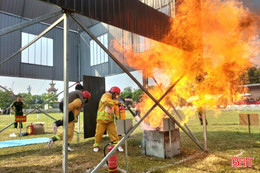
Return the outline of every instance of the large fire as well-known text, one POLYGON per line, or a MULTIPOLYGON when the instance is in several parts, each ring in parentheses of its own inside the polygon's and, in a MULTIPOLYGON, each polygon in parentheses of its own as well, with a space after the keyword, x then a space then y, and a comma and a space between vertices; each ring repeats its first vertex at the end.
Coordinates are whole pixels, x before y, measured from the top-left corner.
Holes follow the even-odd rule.
MULTIPOLYGON (((257 26, 257 16, 244 7, 242 2, 235 0, 203 0, 200 4, 198 0, 184 1, 178 5, 175 17, 172 22, 171 31, 162 40, 172 41, 172 44, 177 46, 171 46, 155 41, 150 41, 150 49, 141 53, 137 53, 132 50, 132 45, 122 47, 118 42, 113 41, 113 47, 117 49, 113 53, 123 53, 127 60, 127 65, 136 69, 142 70, 144 76, 156 79, 159 85, 149 88, 149 92, 158 100, 162 95, 180 76, 184 74, 184 76, 174 88, 172 92, 167 95, 169 96, 160 102, 167 109, 171 108, 169 102, 176 106, 183 104, 191 104, 197 107, 213 108, 217 105, 223 105, 230 104, 238 99, 240 94, 244 92, 242 86, 241 76, 252 64, 250 60, 259 53, 259 29, 257 26)), ((155 108, 155 110, 144 120, 152 126, 156 127, 160 126, 162 119, 165 115, 159 108, 155 108)), ((146 113, 154 103, 145 93, 140 104, 142 114, 146 113)), ((185 112, 186 116, 185 121, 187 121, 192 113, 185 112)))

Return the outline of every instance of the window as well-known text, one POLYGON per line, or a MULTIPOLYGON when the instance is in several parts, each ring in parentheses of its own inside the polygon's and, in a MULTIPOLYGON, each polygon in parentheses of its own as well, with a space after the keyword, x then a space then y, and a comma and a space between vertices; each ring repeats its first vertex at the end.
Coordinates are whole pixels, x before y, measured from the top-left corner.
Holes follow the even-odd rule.
MULTIPOLYGON (((24 63, 34 64, 48 66, 53 66, 53 39, 48 38, 44 37, 42 37, 30 46, 24 50, 22 51, 21 62, 24 63)), ((22 32, 22 38, 21 43, 22 41, 22 47, 23 47, 29 43, 31 41, 37 37, 36 35, 26 33, 22 32)))
POLYGON ((140 36, 139 38, 140 48, 140 52, 142 52, 150 49, 150 39, 146 38, 147 37, 140 36))
MULTIPOLYGON (((93 40, 91 40, 90 43, 90 65, 92 66, 100 64, 107 62, 108 62, 108 54, 93 40)), ((107 49, 108 47, 108 35, 107 33, 98 37, 97 38, 107 49)))

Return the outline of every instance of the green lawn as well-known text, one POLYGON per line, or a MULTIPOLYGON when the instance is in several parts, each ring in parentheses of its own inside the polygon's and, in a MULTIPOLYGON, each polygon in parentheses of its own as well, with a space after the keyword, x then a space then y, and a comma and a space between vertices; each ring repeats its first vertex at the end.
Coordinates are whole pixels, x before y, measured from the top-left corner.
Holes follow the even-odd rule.
MULTIPOLYGON (((128 145, 128 162, 129 172, 135 173, 140 172, 163 172, 167 173, 174 172, 254 172, 260 172, 260 126, 255 126, 251 127, 251 137, 249 137, 248 131, 248 127, 239 125, 238 113, 255 113, 260 114, 260 111, 215 111, 209 110, 207 113, 208 126, 207 128, 208 152, 201 151, 187 135, 181 131, 180 133, 181 139, 181 154, 173 159, 174 164, 171 164, 171 159, 163 159, 147 156, 142 153, 141 143, 142 137, 142 130, 138 127, 127 141, 128 145), (245 167, 235 168, 231 167, 231 158, 236 157, 254 157, 251 168, 243 168, 245 167)), ((47 147, 47 143, 43 144, 38 144, 19 147, 7 148, 0 149, 0 173, 11 172, 49 172, 62 172, 62 142, 56 142, 51 150, 47 147)), ((92 169, 104 158, 103 151, 96 153, 92 152, 92 146, 94 142, 94 138, 83 139, 83 132, 78 137, 75 133, 71 147, 76 149, 68 154, 68 164, 69 172, 86 172, 87 169, 92 169)), ((28 116, 25 126, 32 122, 45 122, 45 134, 41 135, 30 135, 21 138, 52 137, 52 126, 53 120, 47 117, 43 114, 32 114, 28 116)), ((195 115, 187 124, 203 147, 203 131, 198 118, 195 115)), ((14 129, 12 126, 0 133, 0 141, 19 139, 19 137, 8 137, 12 133, 19 134, 19 129, 14 129)), ((14 117, 7 115, 0 115, 0 129, 2 129, 12 122, 14 117)), ((124 170, 126 170, 124 153, 118 153, 118 167, 124 170)), ((102 144, 103 148, 109 141, 108 137, 103 137, 102 144)), ((50 115, 58 119, 61 117, 61 113, 51 113, 50 115)), ((102 167, 99 172, 107 172, 107 167, 102 167)), ((79 129, 77 123, 75 130, 79 129)), ((131 117, 128 112, 126 117, 131 117)), ((80 123, 81 129, 83 123, 80 123)), ((83 121, 82 114, 81 121, 83 121)))

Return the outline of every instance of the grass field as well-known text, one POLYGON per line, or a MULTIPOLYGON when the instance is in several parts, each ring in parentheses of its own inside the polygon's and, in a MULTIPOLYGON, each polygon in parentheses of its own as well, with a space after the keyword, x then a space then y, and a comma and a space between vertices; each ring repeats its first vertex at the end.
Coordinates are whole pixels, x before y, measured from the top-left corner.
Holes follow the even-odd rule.
MULTIPOLYGON (((173 159, 173 164, 171 164, 171 159, 163 159, 147 156, 142 153, 141 142, 143 133, 140 128, 136 129, 127 141, 128 145, 128 169, 130 173, 147 172, 162 172, 166 173, 177 172, 233 172, 260 172, 260 126, 251 126, 251 136, 249 138, 248 127, 239 125, 238 113, 255 113, 260 114, 260 111, 217 111, 207 110, 207 116, 208 124, 207 128, 208 152, 201 151, 187 135, 180 131, 181 141, 181 154, 173 159), (234 157, 254 157, 251 168, 246 167, 231 167, 231 158, 234 157)), ((56 142, 51 150, 47 147, 47 143, 0 149, 0 173, 13 172, 33 173, 38 172, 62 172, 62 142, 56 142)), ((68 166, 69 172, 85 172, 92 169, 104 158, 103 151, 96 153, 92 152, 92 146, 94 142, 94 138, 83 139, 83 132, 78 137, 75 133, 71 147, 76 150, 69 152, 68 159, 68 166)), ((25 126, 32 122, 45 122, 45 134, 41 135, 31 135, 23 137, 21 139, 43 137, 52 137, 52 119, 48 118, 43 114, 32 114, 28 116, 25 126)), ((195 115, 187 124, 197 138, 203 147, 203 131, 198 119, 195 115)), ((0 133, 0 141, 19 139, 19 137, 8 137, 12 133, 19 134, 19 129, 14 129, 12 126, 0 133)), ((0 115, 0 129, 2 129, 13 121, 15 117, 7 115, 0 115)), ((124 153, 118 153, 118 167, 126 171, 125 158, 124 153)), ((103 137, 102 144, 102 148, 110 141, 107 137, 103 137)), ((50 115, 58 119, 61 117, 61 113, 51 113, 50 115)), ((102 167, 99 172, 107 172, 107 167, 102 167)), ((81 112, 81 122, 83 116, 81 112)), ((131 117, 128 113, 126 117, 131 117)), ((77 123, 75 131, 78 127, 77 123)), ((23 132, 26 132, 24 127, 23 132)))

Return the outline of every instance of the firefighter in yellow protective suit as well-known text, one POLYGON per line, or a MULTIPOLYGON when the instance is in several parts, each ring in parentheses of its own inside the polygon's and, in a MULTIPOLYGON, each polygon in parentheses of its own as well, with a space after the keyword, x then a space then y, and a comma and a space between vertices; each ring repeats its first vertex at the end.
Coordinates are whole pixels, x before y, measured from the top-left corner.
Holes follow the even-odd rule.
MULTIPOLYGON (((110 91, 103 94, 100 100, 97 112, 97 120, 95 138, 95 142, 93 146, 93 151, 98 153, 99 149, 99 145, 102 139, 103 133, 104 135, 105 130, 107 130, 111 143, 112 141, 116 145, 119 141, 119 139, 117 134, 116 127, 114 120, 115 118, 119 119, 119 107, 118 107, 121 103, 115 99, 119 98, 120 90, 118 87, 113 87, 109 90, 110 91)), ((122 152, 124 151, 121 145, 118 149, 118 151, 122 152)))
MULTIPOLYGON (((78 120, 78 116, 80 113, 81 109, 84 105, 81 100, 80 98, 75 98, 68 106, 68 112, 72 111, 74 115, 74 120, 70 122, 68 122, 68 142, 70 143, 72 141, 74 132, 75 122, 79 121, 78 120)), ((51 148, 52 144, 56 141, 58 140, 62 140, 63 138, 63 132, 62 132, 58 134, 49 139, 48 147, 51 148)), ((91 94, 87 91, 83 91, 83 98, 85 99, 85 103, 87 103, 91 96, 91 94)), ((69 147, 68 146, 68 150, 70 151, 74 150, 69 147)))

